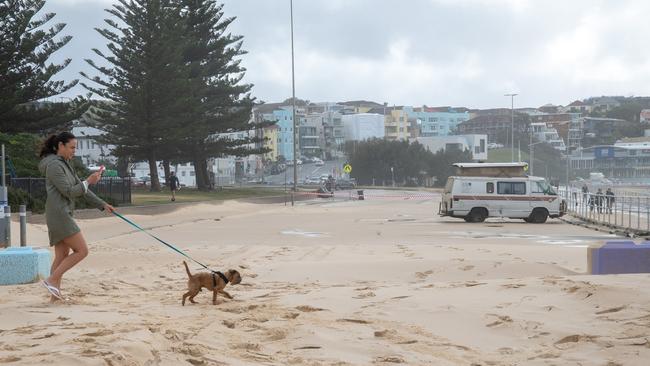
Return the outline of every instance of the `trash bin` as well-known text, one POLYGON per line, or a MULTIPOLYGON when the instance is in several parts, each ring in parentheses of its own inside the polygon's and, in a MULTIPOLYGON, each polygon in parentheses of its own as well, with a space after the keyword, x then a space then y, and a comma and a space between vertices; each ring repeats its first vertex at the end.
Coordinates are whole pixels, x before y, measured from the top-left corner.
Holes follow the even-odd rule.
POLYGON ((364 191, 362 190, 357 190, 358 196, 358 200, 364 200, 364 191))

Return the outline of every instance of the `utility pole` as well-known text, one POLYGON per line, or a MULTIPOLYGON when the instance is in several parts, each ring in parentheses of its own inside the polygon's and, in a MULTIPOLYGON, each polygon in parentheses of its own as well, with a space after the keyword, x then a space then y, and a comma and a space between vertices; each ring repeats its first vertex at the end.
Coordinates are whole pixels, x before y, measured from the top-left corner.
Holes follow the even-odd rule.
MULTIPOLYGON (((292 78, 292 107, 293 129, 293 168, 294 170, 293 187, 294 194, 297 190, 297 135, 296 108, 295 83, 294 51, 294 40, 293 17, 293 2, 294 1, 290 0, 290 8, 291 30, 291 50, 292 78)), ((294 196, 292 193, 292 207, 294 204, 294 196)))
POLYGON ((511 148, 512 146, 511 155, 511 161, 514 162, 514 97, 518 95, 519 94, 513 93, 509 93, 511 94, 504 94, 504 96, 510 96, 511 98, 511 148))

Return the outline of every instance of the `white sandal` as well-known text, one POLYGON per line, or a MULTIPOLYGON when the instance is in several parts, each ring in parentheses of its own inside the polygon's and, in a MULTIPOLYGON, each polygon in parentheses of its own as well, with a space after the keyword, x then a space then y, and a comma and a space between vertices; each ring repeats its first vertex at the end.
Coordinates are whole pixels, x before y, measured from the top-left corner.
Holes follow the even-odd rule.
POLYGON ((49 284, 44 280, 40 283, 47 289, 50 294, 60 300, 64 300, 61 294, 59 289, 49 284))

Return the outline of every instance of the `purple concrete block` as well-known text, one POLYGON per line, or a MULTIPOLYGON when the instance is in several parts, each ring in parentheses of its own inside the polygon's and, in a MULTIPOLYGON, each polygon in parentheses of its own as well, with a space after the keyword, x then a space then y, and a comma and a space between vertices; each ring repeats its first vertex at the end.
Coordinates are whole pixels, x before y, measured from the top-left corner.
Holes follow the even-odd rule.
POLYGON ((610 241, 599 247, 590 247, 588 250, 588 265, 590 274, 612 274, 635 273, 650 273, 650 242, 644 242, 637 244, 631 241, 610 241))

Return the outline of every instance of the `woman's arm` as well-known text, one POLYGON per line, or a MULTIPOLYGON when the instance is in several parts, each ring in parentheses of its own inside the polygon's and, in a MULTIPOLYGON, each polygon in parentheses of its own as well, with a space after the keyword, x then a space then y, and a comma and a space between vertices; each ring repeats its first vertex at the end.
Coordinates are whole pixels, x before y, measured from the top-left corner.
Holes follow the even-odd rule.
POLYGON ((101 199, 93 192, 89 189, 88 189, 85 195, 85 197, 90 204, 95 207, 101 210, 104 210, 104 208, 107 204, 106 202, 101 199))
POLYGON ((86 193, 86 188, 82 182, 79 182, 75 184, 70 184, 66 177, 65 168, 61 165, 56 163, 52 163, 47 166, 46 171, 46 176, 59 192, 66 197, 71 200, 82 196, 86 193))

